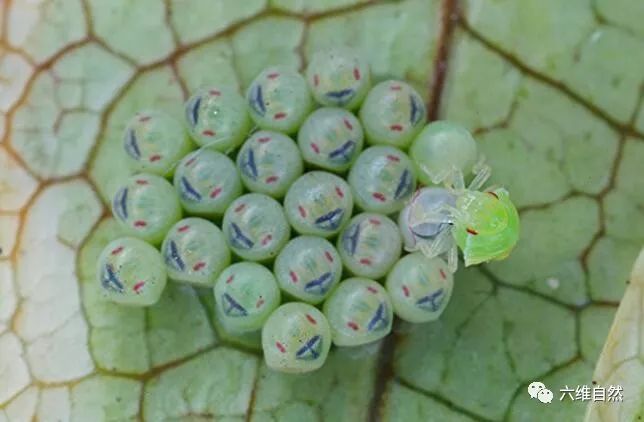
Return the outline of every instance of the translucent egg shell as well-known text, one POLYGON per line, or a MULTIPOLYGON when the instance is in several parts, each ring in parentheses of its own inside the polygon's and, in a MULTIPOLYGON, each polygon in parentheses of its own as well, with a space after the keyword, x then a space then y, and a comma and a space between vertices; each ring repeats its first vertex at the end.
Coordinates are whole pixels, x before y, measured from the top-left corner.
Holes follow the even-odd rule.
POLYGON ((164 240, 161 250, 169 277, 175 281, 189 283, 199 286, 212 287, 220 273, 230 264, 231 255, 223 233, 219 228, 209 221, 199 218, 186 218, 176 223, 170 230, 164 240))
POLYGON ((301 373, 313 371, 322 367, 327 358, 331 343, 331 333, 326 317, 317 309, 311 305, 303 303, 291 302, 282 305, 273 312, 262 329, 262 345, 264 358, 268 367, 275 370, 288 373, 301 373))
POLYGON ((162 176, 167 176, 171 175, 177 162, 192 149, 192 144, 182 124, 170 115, 157 110, 144 110, 136 114, 127 125, 124 133, 123 142, 124 149, 131 160, 136 171, 150 173, 162 176))
POLYGON ((370 87, 370 72, 368 62, 354 50, 347 47, 336 47, 316 52, 311 58, 306 71, 307 80, 313 96, 316 101, 324 106, 340 107, 352 110, 358 107, 364 99, 370 87))
POLYGON ((174 176, 174 184, 182 206, 189 213, 203 216, 218 217, 222 215, 233 200, 242 194, 242 184, 236 167, 233 161, 222 153, 208 149, 200 149, 189 154, 179 163, 174 176))
POLYGON ((340 234, 338 241, 338 250, 345 266, 351 273, 358 276, 377 279, 384 276, 400 256, 402 251, 402 243, 400 234, 396 225, 392 220, 385 216, 371 213, 363 213, 353 217, 340 234))
POLYGON ((119 304, 137 306, 147 306, 152 305, 158 301, 166 285, 166 272, 162 257, 158 251, 147 243, 136 238, 124 237, 110 242, 102 251, 97 262, 97 274, 101 289, 108 299, 119 304))
POLYGON ((383 286, 375 281, 364 278, 350 278, 341 282, 324 304, 324 314, 328 319, 334 344, 338 346, 357 346, 378 340, 386 336, 391 330, 393 318, 393 314, 391 301, 383 286))
POLYGON ((274 267, 274 271, 279 285, 282 290, 297 299, 313 304, 317 304, 323 301, 331 290, 340 280, 342 273, 342 264, 340 256, 333 245, 323 238, 311 236, 301 236, 290 241, 282 250, 276 259, 274 267))
POLYGON ((375 144, 384 144, 406 149, 422 128, 426 121, 426 109, 422 98, 411 86, 404 82, 393 80, 389 80, 377 84, 367 95, 359 114, 368 143, 375 144))
POLYGON ((386 288, 392 300, 394 313, 402 319, 414 323, 422 323, 436 320, 441 315, 450 299, 453 287, 453 275, 448 269, 447 263, 439 257, 429 258, 419 252, 405 256, 396 263, 387 277, 386 288))
POLYGON ((270 67, 261 72, 253 81, 247 90, 246 98, 251 117, 261 129, 283 132, 287 134, 295 133, 311 110, 313 103, 306 81, 303 76, 294 70, 283 67, 270 67))
POLYGON ((314 171, 303 175, 291 186, 285 198, 284 204, 287 217, 292 226, 298 233, 329 237, 338 233, 350 218, 353 208, 353 198, 349 186, 342 178, 326 172, 314 171))
POLYGON ((155 245, 160 244, 170 227, 180 219, 182 214, 180 205, 172 185, 162 177, 149 174, 138 174, 129 178, 125 184, 117 191, 112 200, 112 212, 117 222, 126 230, 129 235, 142 239, 155 245))
POLYGON ((242 182, 250 191, 265 194, 275 198, 283 198, 291 184, 303 174, 303 161, 296 143, 286 135, 277 132, 267 131, 257 131, 243 145, 237 156, 237 165, 240 171, 242 182))
POLYGON ((216 306, 220 315, 228 329, 234 332, 245 332, 258 330, 262 327, 269 316, 280 304, 280 292, 274 277, 272 273, 262 265, 250 262, 242 262, 230 266, 221 273, 214 286, 214 294, 216 306))
POLYGON ((363 133, 360 122, 353 114, 343 109, 326 107, 316 110, 305 120, 298 134, 298 143, 305 161, 320 168, 334 172, 344 172, 351 166, 362 149, 363 145, 363 133))
POLYGON ((457 124, 446 121, 436 121, 429 124, 424 128, 413 142, 409 152, 420 180, 425 184, 437 184, 443 182, 453 168, 465 174, 470 172, 477 159, 477 147, 476 142, 468 130, 457 124))
POLYGON ((446 223, 436 223, 426 222, 429 216, 439 213, 445 215, 446 221, 449 217, 447 211, 440 210, 443 205, 446 205, 454 207, 456 202, 455 196, 446 189, 433 187, 429 188, 421 188, 414 193, 411 200, 399 214, 398 223, 403 239, 406 250, 413 251, 417 250, 423 242, 431 242, 442 230, 449 225, 446 223))
POLYGON ((185 115, 190 133, 194 140, 201 146, 206 146, 212 149, 226 153, 238 147, 247 136, 251 127, 251 120, 249 116, 244 98, 233 88, 224 86, 215 86, 201 89, 194 94, 185 104, 185 115))
POLYGON ((254 261, 265 261, 275 257, 288 241, 290 237, 290 228, 282 207, 277 201, 265 195, 252 193, 241 196, 230 205, 224 216, 222 227, 228 243, 234 253, 245 260, 254 261))
POLYGON ((350 171, 348 178, 356 204, 362 209, 366 211, 388 214, 400 211, 412 196, 416 186, 416 178, 411 161, 407 155, 397 148, 386 146, 375 146, 367 149, 361 153, 350 171))

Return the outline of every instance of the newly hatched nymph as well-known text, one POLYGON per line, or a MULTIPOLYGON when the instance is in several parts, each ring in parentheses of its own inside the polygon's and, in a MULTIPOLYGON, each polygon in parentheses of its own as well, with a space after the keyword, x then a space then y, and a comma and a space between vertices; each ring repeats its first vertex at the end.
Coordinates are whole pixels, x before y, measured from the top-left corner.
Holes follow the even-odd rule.
POLYGON ((414 250, 418 249, 431 258, 447 251, 449 270, 455 272, 457 265, 457 247, 462 250, 466 266, 475 265, 483 262, 502 259, 508 256, 519 238, 519 217, 515 206, 510 200, 508 190, 501 188, 491 188, 485 191, 479 191, 490 176, 489 168, 480 161, 476 162, 476 146, 469 132, 460 126, 447 122, 434 122, 426 127, 409 150, 422 181, 445 184, 454 200, 436 197, 440 204, 427 202, 424 206, 419 207, 417 202, 419 195, 406 206, 410 209, 417 208, 412 213, 407 209, 403 210, 403 218, 409 219, 401 224, 408 227, 408 232, 417 233, 429 224, 437 224, 441 229, 433 236, 424 240, 418 236, 413 237, 417 244, 409 249, 414 250), (475 176, 469 185, 465 185, 464 174, 471 170, 475 176), (460 144, 461 148, 450 147, 445 150, 441 150, 445 145, 460 144), (442 160, 436 160, 434 156, 442 151, 442 160))

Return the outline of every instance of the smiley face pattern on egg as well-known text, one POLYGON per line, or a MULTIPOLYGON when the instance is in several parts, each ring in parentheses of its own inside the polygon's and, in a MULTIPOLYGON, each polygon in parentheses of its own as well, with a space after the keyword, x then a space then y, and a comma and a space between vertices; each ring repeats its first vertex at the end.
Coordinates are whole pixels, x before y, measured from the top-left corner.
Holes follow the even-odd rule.
POLYGON ((368 94, 360 111, 360 116, 368 143, 391 145, 405 150, 423 127, 426 121, 426 111, 424 102, 419 94, 408 84, 400 81, 390 80, 377 84, 368 94))
POLYGON ((264 70, 254 79, 247 91, 246 98, 251 117, 258 126, 263 129, 283 132, 288 134, 295 133, 310 111, 313 105, 306 81, 301 75, 294 70, 283 67, 272 67, 264 70))
POLYGON ((295 298, 313 304, 317 304, 324 300, 328 294, 339 281, 342 274, 342 264, 340 256, 333 245, 323 238, 311 236, 301 236, 290 241, 279 254, 275 262, 274 271, 280 288, 295 298))
POLYGON ((126 183, 115 194, 112 201, 112 212, 119 225, 124 228, 129 235, 142 239, 155 245, 160 244, 170 227, 180 219, 182 214, 179 202, 172 186, 165 178, 151 174, 137 174, 127 179, 126 183))
POLYGON ((288 219, 295 230, 301 234, 307 234, 328 237, 338 233, 349 219, 353 209, 353 198, 348 184, 342 178, 326 172, 316 171, 304 174, 291 186, 285 198, 284 205, 288 219))
POLYGON ((407 155, 399 149, 387 146, 377 146, 369 148, 362 152, 351 169, 348 178, 357 205, 366 211, 389 214, 402 210, 407 202, 411 198, 416 187, 416 178, 411 161, 407 155))
POLYGON ((124 132, 123 142, 124 150, 133 163, 136 171, 152 173, 162 176, 167 176, 172 174, 176 163, 193 147, 182 124, 171 116, 158 110, 145 110, 137 113, 129 122, 124 132))
POLYGON ((250 191, 265 194, 275 198, 283 197, 290 186, 303 172, 303 161, 296 143, 289 137, 281 133, 269 131, 257 131, 243 145, 237 156, 237 164, 244 184, 250 191))
POLYGON ((341 48, 337 47, 319 51, 313 55, 307 68, 306 75, 309 86, 316 101, 321 105, 340 107, 352 110, 358 107, 364 99, 370 87, 370 74, 368 62, 355 51, 347 47, 341 48))
POLYGON ((354 217, 341 232, 338 241, 338 250, 345 266, 353 275, 377 279, 384 276, 399 257, 402 251, 402 241, 396 224, 386 216, 370 213, 362 213, 354 217))
POLYGON ((269 317, 262 331, 262 346, 265 360, 269 368, 289 373, 301 373, 313 371, 320 368, 327 358, 331 343, 331 334, 327 318, 317 309, 311 305, 303 303, 292 302, 283 305, 276 309, 269 317))
POLYGON ((233 202, 225 213, 222 226, 228 243, 234 253, 245 260, 254 261, 265 261, 275 257, 287 242, 290 236, 290 228, 282 207, 277 201, 267 195, 253 193, 244 195, 233 202))
POLYGON ((274 277, 272 273, 260 264, 248 262, 234 264, 223 271, 215 282, 214 295, 219 314, 223 319, 227 329, 237 332, 248 332, 260 329, 271 313, 280 304, 280 292, 274 277))
POLYGON ((405 256, 396 263, 387 277, 386 288, 392 300, 394 311, 400 318, 413 323, 422 323, 435 320, 441 315, 449 301, 453 287, 453 276, 444 260, 438 257, 428 258, 419 252, 405 256))
POLYGON ((355 160, 363 146, 363 133, 360 122, 353 114, 343 109, 326 107, 316 110, 304 122, 298 134, 298 143, 305 161, 315 166, 334 172, 345 172, 355 160))
POLYGON ((165 287, 167 278, 162 258, 158 251, 147 243, 136 238, 126 237, 111 241, 102 251, 97 262, 97 275, 101 290, 106 297, 112 301, 123 305, 142 306, 150 306, 158 301, 165 287))
POLYGON ((377 282, 366 278, 350 278, 341 282, 324 304, 324 314, 329 321, 334 345, 340 346, 356 346, 372 342, 381 339, 391 331, 393 316, 392 306, 388 295, 384 288, 377 282))
POLYGON ((242 194, 242 184, 237 170, 232 160, 222 153, 208 149, 199 149, 186 156, 179 164, 174 176, 174 184, 179 196, 182 205, 185 210, 193 214, 212 217, 217 217, 222 215, 233 200, 242 194))
POLYGON ((182 219, 172 227, 164 240, 161 250, 169 277, 175 281, 183 282, 205 287, 212 287, 221 271, 230 264, 231 254, 221 230, 211 222, 200 218, 193 218, 182 219))
POLYGON ((219 86, 204 88, 196 92, 185 104, 185 115, 190 133, 194 140, 201 146, 206 146, 211 149, 226 153, 233 150, 243 142, 251 127, 251 121, 243 97, 234 89, 230 87, 219 86))

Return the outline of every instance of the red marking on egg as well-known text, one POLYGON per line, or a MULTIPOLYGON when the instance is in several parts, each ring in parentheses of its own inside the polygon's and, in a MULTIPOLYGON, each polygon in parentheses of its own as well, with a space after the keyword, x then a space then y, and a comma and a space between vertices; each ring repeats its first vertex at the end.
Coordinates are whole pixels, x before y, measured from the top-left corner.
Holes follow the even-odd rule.
POLYGON ((275 120, 279 120, 283 119, 287 117, 287 114, 284 112, 279 112, 275 114, 274 117, 275 120))
POLYGON ((345 127, 346 127, 350 130, 354 129, 353 128, 353 126, 346 118, 344 119, 343 120, 345 127))
POLYGON ((139 119, 140 122, 145 122, 150 120, 152 118, 149 116, 141 116, 139 119))
POLYGON ((399 124, 394 124, 390 126, 390 130, 392 131, 401 132, 403 130, 403 126, 399 124))
POLYGON ((393 91, 399 91, 403 88, 399 85, 393 85, 389 88, 393 91))
POLYGON ((387 159, 394 162, 399 162, 400 160, 400 158, 394 155, 387 155, 387 159))
POLYGON ((319 154, 320 152, 319 146, 315 143, 313 143, 312 142, 311 147, 316 154, 319 154))
POLYGON ((378 293, 377 289, 373 287, 369 286, 368 288, 367 286, 367 290, 372 293, 374 294, 378 293))
POLYGON ((273 175, 266 178, 266 183, 269 184, 273 183, 279 180, 279 177, 275 175, 273 175))
POLYGON ((385 202, 386 200, 386 199, 385 195, 379 192, 376 192, 371 195, 376 199, 381 202, 385 202))
POLYGON ((335 189, 336 194, 341 198, 344 198, 344 193, 341 188, 336 186, 335 189))
POLYGON ((260 297, 256 303, 256 308, 258 308, 262 306, 265 302, 263 298, 260 297))
POLYGON ((159 161, 162 157, 162 156, 158 154, 153 154, 149 159, 150 162, 154 162, 159 161))
POLYGON ((189 229, 189 225, 185 225, 183 226, 182 226, 178 228, 178 232, 185 232, 189 229))
POLYGON ((301 206, 298 206, 298 211, 302 218, 306 218, 307 212, 306 214, 306 210, 301 206))
POLYGON ((317 323, 317 322, 311 315, 307 313, 306 316, 307 320, 314 325, 318 324, 317 323))
POLYGON ((197 157, 193 157, 186 162, 186 166, 190 166, 191 165, 196 161, 197 157))
POLYGON ((202 261, 199 262, 198 262, 193 266, 193 270, 196 271, 198 271, 202 269, 206 266, 206 263, 202 261))
POLYGON ((350 322, 347 322, 347 326, 353 330, 358 332, 359 328, 358 324, 352 321, 348 321, 350 322))
POLYGON ((269 243, 272 239, 272 235, 271 234, 267 234, 261 241, 261 244, 264 246, 269 243))
POLYGON ((408 287, 404 285, 402 287, 403 292, 405 297, 409 297, 410 292, 409 291, 408 287))
POLYGON ((146 227, 148 223, 142 220, 138 220, 134 222, 134 226, 137 227, 146 227))
POLYGON ((361 78, 360 70, 356 67, 353 70, 353 75, 356 80, 360 80, 361 78))
POLYGON ((145 282, 143 281, 139 281, 133 286, 133 290, 138 294, 140 293, 140 291, 145 284, 145 282))
POLYGON ((325 251, 325 256, 328 261, 332 263, 333 261, 334 263, 334 260, 332 255, 329 251, 325 251))
POLYGON ((319 75, 315 74, 313 78, 314 83, 315 84, 313 85, 317 87, 319 84, 319 75))
POLYGON ((442 279, 444 280, 446 279, 446 275, 443 269, 440 269, 439 271, 442 279))
POLYGON ((363 258, 359 260, 360 264, 366 265, 368 266, 372 265, 372 261, 368 258, 363 258))
POLYGON ((280 342, 276 342, 275 344, 278 349, 281 353, 286 353, 286 348, 280 342))
POLYGON ((234 210, 236 212, 240 212, 244 209, 246 205, 242 203, 243 204, 238 205, 234 210))
POLYGON ((147 185, 150 183, 146 180, 142 179, 138 179, 137 181, 136 179, 136 184, 139 185, 147 185))
POLYGON ((222 93, 218 90, 209 90, 210 95, 215 96, 220 96, 221 94, 222 93))
POLYGON ((290 271, 289 274, 291 279, 293 283, 297 283, 299 280, 299 279, 297 275, 294 271, 290 271))
POLYGON ((269 79, 277 79, 275 78, 279 77, 279 73, 270 73, 272 74, 268 74, 267 77, 269 79))
POLYGON ((381 224, 380 220, 379 220, 375 218, 370 218, 369 221, 372 224, 378 226, 381 224))
POLYGON ((215 136, 215 132, 211 130, 207 129, 209 130, 206 130, 202 131, 202 135, 211 137, 215 136))
POLYGON ((231 275, 226 279, 226 284, 230 284, 234 279, 234 275, 235 274, 231 275))
POLYGON ((258 138, 258 142, 262 144, 269 142, 272 139, 269 137, 260 137, 262 138, 258 138))
POLYGON ((111 251, 111 255, 117 255, 122 252, 124 248, 123 246, 120 246, 111 251))
POLYGON ((215 198, 221 193, 223 189, 220 187, 216 187, 210 194, 210 198, 215 198))

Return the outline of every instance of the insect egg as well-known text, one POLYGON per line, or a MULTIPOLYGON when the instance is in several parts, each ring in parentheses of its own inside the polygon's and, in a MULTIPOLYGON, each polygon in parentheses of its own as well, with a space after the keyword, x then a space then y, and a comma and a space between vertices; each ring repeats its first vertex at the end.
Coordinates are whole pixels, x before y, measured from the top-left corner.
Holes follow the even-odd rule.
POLYGON ((221 273, 214 286, 214 295, 219 314, 223 319, 226 327, 230 330, 236 332, 246 332, 260 329, 273 310, 279 306, 280 300, 280 292, 274 277, 272 273, 262 265, 250 262, 242 262, 230 266, 221 273))
POLYGON ((146 242, 135 238, 125 237, 110 242, 102 251, 97 262, 97 274, 101 289, 108 299, 119 304, 138 306, 150 306, 158 301, 166 284, 166 273, 160 253, 146 242))
POLYGON ((112 212, 117 222, 126 230, 128 234, 142 239, 156 245, 160 244, 170 227, 181 218, 181 208, 178 200, 170 183, 162 177, 149 174, 137 174, 129 178, 124 185, 115 194, 112 201, 112 212))
POLYGON ((317 309, 311 305, 303 303, 291 302, 282 305, 271 314, 262 330, 262 346, 266 363, 269 368, 289 373, 300 373, 309 372, 320 368, 326 361, 331 344, 331 334, 327 318, 317 309))
POLYGON ((364 278, 350 278, 341 282, 324 304, 323 311, 329 321, 333 342, 336 346, 356 346, 372 342, 380 339, 387 335, 391 330, 393 318, 393 314, 391 301, 385 289, 378 282, 364 278))
POLYGON ((289 134, 295 133, 312 108, 313 104, 306 81, 301 75, 294 70, 283 67, 270 67, 261 72, 253 81, 247 90, 246 98, 252 119, 262 129, 282 132, 289 134))
POLYGON ((258 131, 253 134, 243 145, 237 156, 237 164, 244 184, 250 191, 265 194, 275 198, 282 198, 290 186, 303 172, 303 164, 301 155, 296 143, 289 137, 278 132, 266 131, 258 131))
POLYGON ((166 236, 161 249, 169 276, 172 280, 189 283, 199 286, 212 287, 217 277, 230 263, 230 252, 221 230, 212 223, 204 219, 192 217, 181 220, 172 227, 166 236))
POLYGON ((324 300, 330 291, 340 280, 342 273, 342 264, 340 256, 333 245, 328 241, 322 238, 311 236, 300 236, 290 241, 279 254, 275 262, 274 271, 280 288, 295 298, 313 304, 317 304, 324 300))
POLYGON ((135 171, 146 172, 162 176, 170 176, 173 172, 175 163, 191 150, 192 144, 182 124, 171 116, 158 110, 145 110, 137 113, 130 121, 126 127, 123 139, 123 146, 128 156, 134 164, 135 171))
POLYGON ((250 129, 251 123, 243 97, 234 88, 223 86, 204 88, 196 92, 185 104, 185 115, 191 135, 200 146, 205 146, 226 153, 234 149, 242 143, 250 129))
POLYGON ((362 149, 363 145, 363 132, 359 120, 351 113, 343 109, 326 107, 316 110, 304 122, 298 134, 298 143, 305 161, 315 166, 334 172, 344 172, 351 166, 362 149))
POLYGON ((422 188, 416 191, 411 200, 399 214, 398 222, 399 228, 403 238, 405 249, 409 251, 414 251, 419 249, 421 244, 430 242, 444 229, 446 228, 450 219, 449 213, 441 208, 445 205, 455 207, 455 195, 446 189, 432 187, 430 188, 422 188), (428 215, 433 215, 438 213, 445 216, 445 223, 425 222, 428 215))

